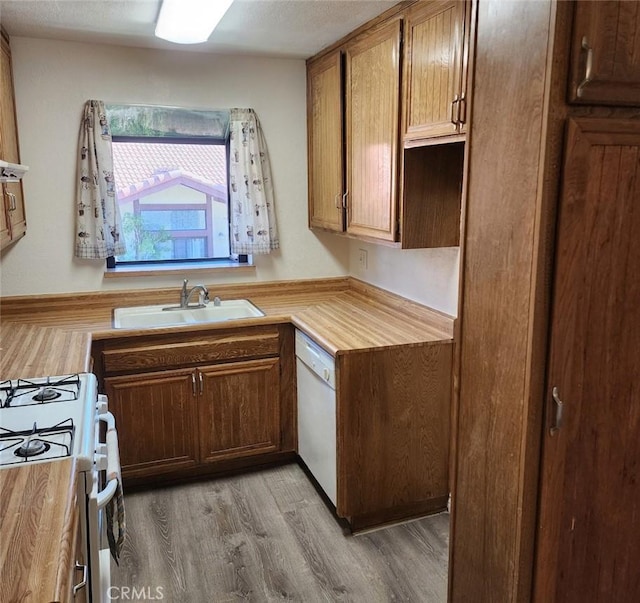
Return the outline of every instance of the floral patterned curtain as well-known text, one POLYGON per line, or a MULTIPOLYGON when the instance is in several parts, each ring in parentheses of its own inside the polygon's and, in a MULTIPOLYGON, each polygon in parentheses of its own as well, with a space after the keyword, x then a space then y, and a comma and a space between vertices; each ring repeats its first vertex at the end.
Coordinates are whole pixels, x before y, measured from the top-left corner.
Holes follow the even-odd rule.
POLYGON ((231 212, 231 252, 239 254, 269 254, 271 250, 280 248, 276 223, 270 164, 265 140, 255 112, 251 109, 230 109, 230 190, 231 212))
POLYGON ((111 143, 111 137, 103 101, 91 100, 86 102, 80 129, 78 152, 75 251, 75 257, 86 259, 104 259, 110 256, 121 255, 125 252, 124 239, 121 235, 121 218, 115 192, 111 143))

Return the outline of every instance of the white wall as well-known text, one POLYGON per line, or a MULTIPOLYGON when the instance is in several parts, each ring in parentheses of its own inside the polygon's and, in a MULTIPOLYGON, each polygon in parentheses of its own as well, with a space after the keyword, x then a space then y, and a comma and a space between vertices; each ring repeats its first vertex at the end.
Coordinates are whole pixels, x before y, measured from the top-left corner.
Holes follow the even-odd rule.
MULTIPOLYGON (((3 253, 1 268, 1 293, 6 296, 13 295, 169 286, 176 285, 180 279, 175 277, 103 279, 104 262, 73 259, 74 204, 77 136, 84 102, 88 99, 99 99, 109 102, 159 104, 201 108, 251 107, 255 109, 264 129, 271 157, 281 249, 268 256, 256 256, 256 280, 280 280, 344 275, 349 271, 349 242, 326 234, 313 234, 307 228, 306 113, 305 61, 149 50, 15 37, 11 40, 22 161, 31 167, 24 181, 28 228, 26 237, 3 253)), ((226 276, 193 277, 206 282, 230 282, 249 279, 245 273, 242 277, 226 276)))
POLYGON ((448 248, 404 250, 350 240, 350 273, 355 277, 451 315, 457 315, 459 273, 459 248, 448 248), (367 269, 359 264, 359 249, 367 251, 367 269))

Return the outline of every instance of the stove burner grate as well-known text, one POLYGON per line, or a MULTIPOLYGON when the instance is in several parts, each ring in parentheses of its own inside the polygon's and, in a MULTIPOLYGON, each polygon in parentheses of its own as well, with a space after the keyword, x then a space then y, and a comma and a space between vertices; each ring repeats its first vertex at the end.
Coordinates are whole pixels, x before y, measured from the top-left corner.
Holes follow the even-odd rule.
POLYGON ((19 379, 15 381, 6 381, 0 382, 0 408, 7 408, 11 406, 26 406, 36 404, 43 404, 55 401, 77 400, 80 392, 80 378, 78 374, 52 378, 50 377, 36 380, 29 380, 19 379))
POLYGON ((50 450, 51 446, 48 442, 40 439, 31 439, 18 447, 14 452, 17 457, 28 458, 40 455, 50 450))
POLYGON ((15 460, 9 460, 6 456, 0 463, 4 465, 9 465, 20 462, 28 462, 35 459, 39 456, 52 451, 46 458, 51 459, 67 457, 71 455, 75 431, 73 419, 69 418, 53 426, 40 428, 34 423, 33 428, 28 430, 15 431, 0 427, 0 453, 12 450, 15 460), (62 441, 56 441, 56 437, 62 436, 62 441))
POLYGON ((59 398, 62 394, 54 389, 50 387, 46 387, 33 396, 33 400, 41 402, 50 401, 59 398))

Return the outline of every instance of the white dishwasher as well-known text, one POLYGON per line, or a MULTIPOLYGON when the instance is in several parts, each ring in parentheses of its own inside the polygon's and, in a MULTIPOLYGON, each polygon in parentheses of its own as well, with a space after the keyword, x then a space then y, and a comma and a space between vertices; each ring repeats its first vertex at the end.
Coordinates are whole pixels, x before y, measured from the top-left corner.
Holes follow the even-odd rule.
POLYGON ((334 505, 337 499, 336 436, 335 362, 333 357, 300 331, 296 330, 295 344, 296 352, 298 419, 298 449, 299 455, 334 505))

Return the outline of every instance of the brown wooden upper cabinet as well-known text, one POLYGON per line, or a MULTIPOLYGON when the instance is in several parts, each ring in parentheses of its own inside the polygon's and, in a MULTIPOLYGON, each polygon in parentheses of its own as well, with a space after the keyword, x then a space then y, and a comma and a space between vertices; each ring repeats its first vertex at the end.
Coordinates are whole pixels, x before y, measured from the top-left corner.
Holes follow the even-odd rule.
POLYGON ((462 187, 467 88, 467 61, 470 45, 471 2, 426 0, 410 4, 404 4, 352 33, 329 50, 307 62, 309 182, 309 226, 346 234, 351 237, 407 248, 458 246, 462 187))
POLYGON ((340 51, 336 51, 309 65, 307 76, 308 111, 308 144, 309 166, 308 178, 309 190, 309 226, 322 228, 340 232, 344 231, 343 172, 342 139, 343 127, 342 55, 340 51))
POLYGON ((349 44, 346 49, 346 187, 347 233, 395 242, 397 234, 397 178, 399 138, 398 133, 398 117, 399 113, 401 22, 397 19, 382 27, 377 28, 349 44))
POLYGON ((575 3, 571 58, 571 76, 569 82, 569 98, 572 103, 632 106, 640 106, 640 37, 637 33, 640 29, 640 3, 627 1, 580 1, 575 3))
MULTIPOLYGON (((13 163, 20 163, 16 117, 15 110, 10 48, 8 40, 3 32, 1 36, 0 69, 0 159, 13 163)), ((0 205, 0 248, 4 248, 24 236, 26 232, 26 221, 22 188, 22 182, 0 184, 2 195, 2 201, 0 205)))
POLYGON ((468 36, 464 36, 471 12, 467 2, 456 0, 438 0, 431 2, 419 2, 408 9, 405 22, 404 79, 404 96, 403 129, 404 141, 459 134, 466 131, 467 79, 468 36))

